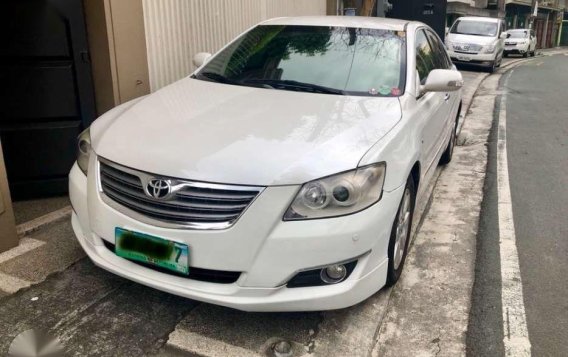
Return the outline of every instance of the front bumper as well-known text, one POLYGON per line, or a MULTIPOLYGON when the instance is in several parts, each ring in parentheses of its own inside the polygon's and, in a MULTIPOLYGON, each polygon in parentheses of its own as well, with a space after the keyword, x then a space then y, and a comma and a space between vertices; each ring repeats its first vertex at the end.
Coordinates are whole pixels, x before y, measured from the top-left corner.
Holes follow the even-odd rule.
POLYGON ((529 46, 527 45, 509 45, 504 47, 504 54, 524 54, 528 52, 529 50, 529 46))
POLYGON ((459 53, 452 50, 447 50, 450 56, 452 61, 456 64, 473 65, 475 66, 492 67, 492 66, 496 59, 496 53, 487 54, 477 53, 478 54, 464 53, 459 53))
POLYGON ((391 192, 385 192, 380 202, 357 214, 338 218, 306 221, 284 222, 280 219, 299 188, 291 186, 266 188, 232 228, 216 231, 173 229, 154 227, 128 217, 105 204, 98 193, 95 165, 91 162, 88 180, 75 164, 70 174, 70 196, 73 207, 72 224, 78 240, 85 251, 95 264, 120 276, 157 289, 188 298, 248 311, 295 311, 339 309, 353 305, 369 297, 385 284, 388 264, 387 253, 391 227, 403 192, 403 187, 391 192), (104 245, 104 240, 114 244, 114 227, 120 227, 181 242, 190 246, 191 254, 190 266, 205 269, 242 272, 237 281, 231 284, 222 284, 194 280, 157 271, 118 257, 104 245), (299 271, 357 258, 358 262, 350 277, 339 284, 313 287, 287 288, 286 283, 299 271))

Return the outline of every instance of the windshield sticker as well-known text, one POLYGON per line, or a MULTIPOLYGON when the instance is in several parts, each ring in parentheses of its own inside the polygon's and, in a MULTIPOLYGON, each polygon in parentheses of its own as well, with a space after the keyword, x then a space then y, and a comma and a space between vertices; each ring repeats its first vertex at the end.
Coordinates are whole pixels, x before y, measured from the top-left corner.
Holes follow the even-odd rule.
POLYGON ((384 95, 382 96, 390 95, 391 93, 392 88, 386 85, 383 85, 379 87, 379 94, 384 95))

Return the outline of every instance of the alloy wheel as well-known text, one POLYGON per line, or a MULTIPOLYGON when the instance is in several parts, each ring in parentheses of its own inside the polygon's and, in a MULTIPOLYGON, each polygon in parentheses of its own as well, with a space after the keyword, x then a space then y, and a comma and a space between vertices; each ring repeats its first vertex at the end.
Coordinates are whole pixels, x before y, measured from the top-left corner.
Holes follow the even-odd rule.
POLYGON ((400 206, 398 216, 396 228, 396 234, 394 250, 394 269, 397 270, 401 263, 403 259, 405 250, 408 243, 409 234, 410 229, 411 211, 411 195, 410 190, 406 188, 403 195, 403 199, 400 206))

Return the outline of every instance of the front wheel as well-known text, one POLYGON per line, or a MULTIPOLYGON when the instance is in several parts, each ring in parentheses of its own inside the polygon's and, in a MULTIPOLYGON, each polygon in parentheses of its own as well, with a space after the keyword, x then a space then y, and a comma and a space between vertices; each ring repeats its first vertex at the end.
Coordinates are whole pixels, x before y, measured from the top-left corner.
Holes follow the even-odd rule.
POLYGON ((450 163, 452 159, 456 141, 457 137, 458 122, 459 116, 459 112, 458 110, 458 115, 455 121, 453 131, 452 131, 450 139, 446 148, 440 159, 439 164, 442 165, 446 165, 450 163))
POLYGON ((392 227, 388 250, 388 261, 387 286, 392 286, 398 281, 401 275, 407 254, 410 242, 413 215, 414 211, 416 193, 415 188, 415 184, 411 175, 407 180, 402 199, 392 227))

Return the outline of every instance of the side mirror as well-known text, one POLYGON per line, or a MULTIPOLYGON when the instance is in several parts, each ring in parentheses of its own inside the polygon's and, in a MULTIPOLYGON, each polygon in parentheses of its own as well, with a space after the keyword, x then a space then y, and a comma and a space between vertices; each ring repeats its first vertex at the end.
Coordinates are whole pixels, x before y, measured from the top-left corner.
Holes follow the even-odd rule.
POLYGON ((457 71, 453 70, 443 69, 436 69, 431 71, 426 80, 425 85, 421 86, 421 93, 432 92, 445 92, 456 91, 463 87, 464 81, 461 73, 457 71))
POLYGON ((501 39, 505 39, 508 38, 508 34, 504 32, 505 33, 502 33, 500 37, 501 39))
POLYGON ((193 58, 193 64, 198 68, 205 64, 207 60, 211 57, 211 54, 206 52, 199 52, 201 53, 197 53, 193 58))

